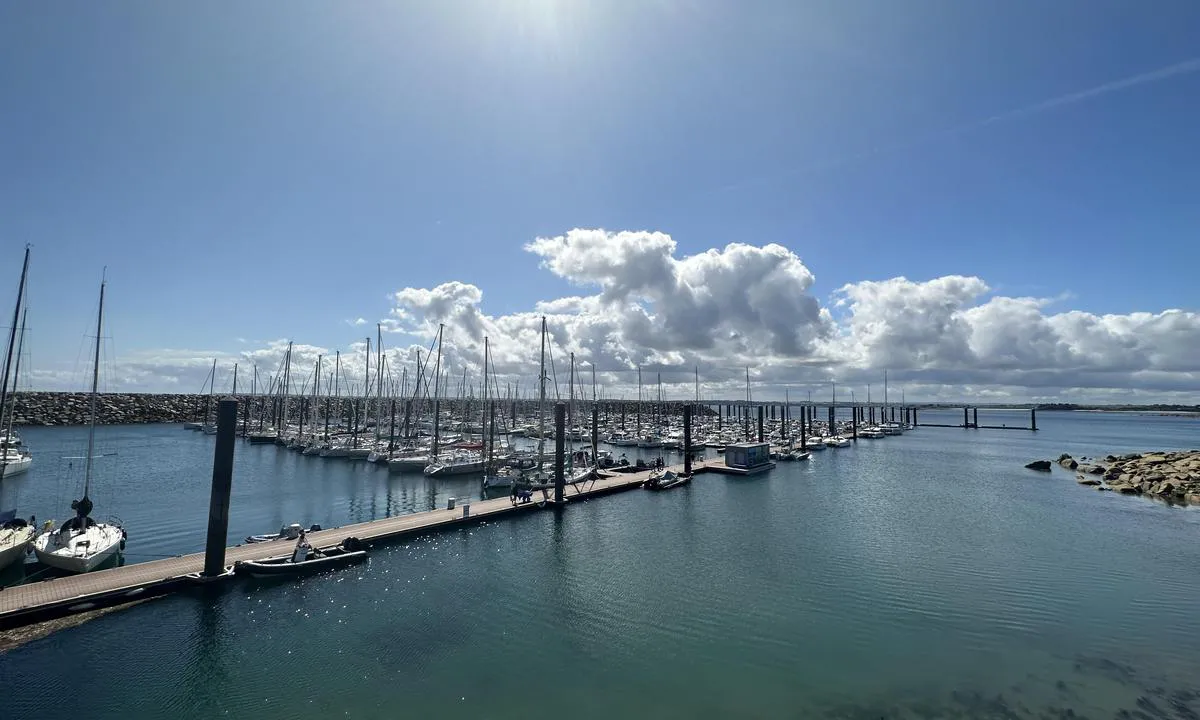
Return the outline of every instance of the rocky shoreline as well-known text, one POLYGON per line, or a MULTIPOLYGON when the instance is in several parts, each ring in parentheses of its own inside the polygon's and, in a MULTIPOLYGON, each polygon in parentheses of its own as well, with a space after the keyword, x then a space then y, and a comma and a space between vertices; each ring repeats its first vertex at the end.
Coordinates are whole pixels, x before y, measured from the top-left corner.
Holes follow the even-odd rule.
MULTIPOLYGON (((98 424, 111 424, 175 423, 202 419, 209 396, 196 394, 149 394, 105 393, 98 396, 98 424)), ((84 425, 88 422, 90 402, 88 393, 24 392, 16 394, 14 421, 15 425, 34 426, 84 425)))
MULTIPOLYGON (((1171 502, 1200 504, 1200 450, 1160 451, 1107 456, 1101 459, 1081 457, 1077 460, 1068 454, 1061 455, 1056 463, 1064 469, 1077 472, 1076 482, 1083 486, 1090 486, 1102 491, 1111 491, 1129 495, 1146 495, 1160 498, 1171 502)), ((1037 470, 1050 470, 1050 461, 1037 461, 1025 467, 1037 470)))

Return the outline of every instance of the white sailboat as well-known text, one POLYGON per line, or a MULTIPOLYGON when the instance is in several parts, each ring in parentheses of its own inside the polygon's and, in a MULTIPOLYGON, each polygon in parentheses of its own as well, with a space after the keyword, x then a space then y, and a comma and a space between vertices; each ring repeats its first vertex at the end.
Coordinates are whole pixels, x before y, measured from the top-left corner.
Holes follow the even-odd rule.
POLYGON ((57 529, 46 532, 36 538, 34 548, 38 560, 46 565, 71 572, 81 573, 91 571, 119 553, 124 548, 126 533, 118 524, 97 522, 89 516, 94 506, 89 497, 90 484, 95 448, 95 432, 97 413, 98 384, 105 284, 102 280, 98 313, 92 384, 90 399, 90 419, 87 454, 85 460, 84 492, 82 498, 72 502, 71 507, 76 514, 57 529))

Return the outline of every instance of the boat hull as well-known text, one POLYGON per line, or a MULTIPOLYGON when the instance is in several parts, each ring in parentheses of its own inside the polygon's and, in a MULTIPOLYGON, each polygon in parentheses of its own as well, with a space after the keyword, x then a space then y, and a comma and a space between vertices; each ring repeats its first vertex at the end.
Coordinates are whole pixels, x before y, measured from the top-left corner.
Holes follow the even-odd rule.
POLYGON ((430 464, 429 459, 426 455, 425 457, 410 457, 394 458, 388 461, 387 466, 389 472, 397 473, 408 472, 418 473, 423 471, 430 464))
POLYGON ((368 554, 366 550, 346 551, 336 548, 324 552, 323 556, 296 563, 290 562, 290 556, 286 556, 259 561, 240 561, 234 565, 234 573, 260 579, 296 577, 338 568, 364 561, 368 554))
POLYGON ((27 455, 22 455, 15 458, 6 458, 0 461, 0 478, 12 477, 27 472, 32 464, 32 457, 27 455))
POLYGON ((484 471, 484 461, 480 460, 475 462, 470 462, 441 465, 441 464, 430 465, 424 469, 424 474, 430 477, 440 477, 480 473, 484 471))
POLYGON ((119 554, 124 535, 121 529, 115 525, 99 524, 89 527, 85 532, 57 531, 40 535, 33 545, 38 561, 45 565, 69 572, 84 573, 91 571, 119 554), (84 546, 84 541, 90 544, 84 546))
POLYGON ((35 530, 31 527, 0 530, 0 571, 25 557, 34 538, 35 530))

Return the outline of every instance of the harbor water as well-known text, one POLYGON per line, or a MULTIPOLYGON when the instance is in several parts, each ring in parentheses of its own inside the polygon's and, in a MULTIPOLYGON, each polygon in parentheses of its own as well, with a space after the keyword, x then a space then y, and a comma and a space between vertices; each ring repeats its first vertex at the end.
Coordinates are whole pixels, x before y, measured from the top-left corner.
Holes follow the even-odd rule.
MULTIPOLYGON (((1030 460, 1200 446, 1200 421, 1188 418, 1089 413, 1044 413, 1038 431, 929 428, 822 452, 757 477, 700 476, 686 488, 660 493, 634 491, 374 548, 367 564, 295 582, 244 582, 171 596, 105 615, 0 654, 0 685, 5 717, 34 717, 78 710, 90 718, 443 717, 881 718, 1200 718, 1200 542, 1200 512, 1147 498, 1123 496, 1077 485, 1069 472, 1037 473, 1021 467, 1030 460)), ((481 495, 478 478, 443 480, 389 473, 381 466, 302 456, 276 447, 237 445, 229 543, 294 522, 334 526, 444 506, 448 498, 481 495)), ((103 427, 95 483, 95 516, 118 515, 129 529, 127 563, 203 549, 213 438, 173 426, 103 427)), ((62 519, 78 491, 78 459, 83 428, 29 428, 23 436, 37 454, 33 471, 0 484, 0 507, 62 519)), ((980 413, 980 423, 1026 425, 1029 414, 980 413)), ((961 411, 921 414, 923 422, 961 422, 961 411)))

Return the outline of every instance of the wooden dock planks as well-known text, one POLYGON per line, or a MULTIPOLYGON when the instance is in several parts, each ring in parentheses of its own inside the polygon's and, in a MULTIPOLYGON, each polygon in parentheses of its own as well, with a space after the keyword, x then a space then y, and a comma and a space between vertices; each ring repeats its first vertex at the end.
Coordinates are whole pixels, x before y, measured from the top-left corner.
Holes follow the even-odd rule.
MULTIPOLYGON (((177 557, 151 561, 79 575, 58 578, 0 590, 0 628, 22 625, 16 616, 27 614, 33 609, 86 603, 89 599, 128 591, 130 601, 137 599, 138 590, 174 582, 185 576, 203 571, 204 553, 196 553, 177 557)), ((432 531, 452 526, 534 509, 541 506, 541 493, 535 490, 533 502, 513 505, 508 496, 486 500, 469 501, 469 515, 464 517, 462 504, 454 508, 402 515, 308 533, 309 540, 315 547, 329 547, 352 535, 364 541, 381 540, 432 531)), ((602 478, 575 486, 567 485, 564 496, 568 502, 638 487, 651 474, 648 470, 635 473, 602 473, 602 478)), ((242 560, 259 560, 289 554, 294 545, 290 540, 232 546, 225 551, 227 566, 242 560)), ((681 465, 670 468, 682 473, 681 465)), ((553 490, 547 494, 553 505, 553 490)))

